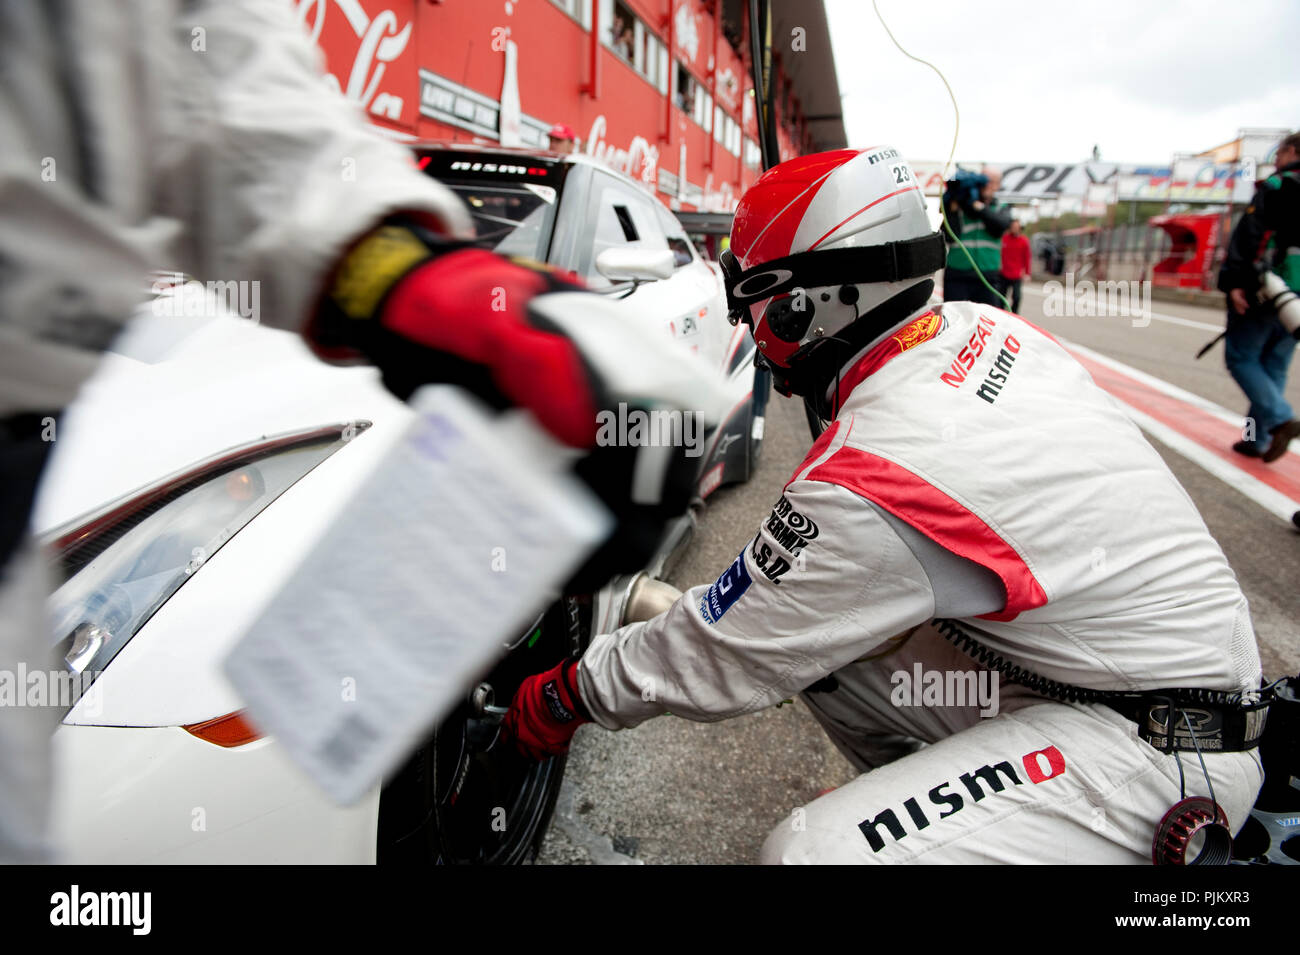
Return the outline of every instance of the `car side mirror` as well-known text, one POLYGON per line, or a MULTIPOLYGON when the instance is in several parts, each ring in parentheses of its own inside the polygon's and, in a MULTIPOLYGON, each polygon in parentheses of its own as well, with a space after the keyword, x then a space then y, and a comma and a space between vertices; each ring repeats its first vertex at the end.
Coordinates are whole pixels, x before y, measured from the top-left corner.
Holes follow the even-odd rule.
POLYGON ((598 254, 595 263, 597 271, 610 281, 626 281, 641 282, 671 278, 675 267, 675 255, 670 249, 607 248, 598 254))

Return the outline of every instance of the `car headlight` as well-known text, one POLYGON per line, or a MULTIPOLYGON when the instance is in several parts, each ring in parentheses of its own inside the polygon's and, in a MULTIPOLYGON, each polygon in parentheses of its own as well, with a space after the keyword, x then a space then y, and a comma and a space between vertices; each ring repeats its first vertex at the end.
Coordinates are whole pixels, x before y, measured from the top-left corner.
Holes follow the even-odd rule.
MULTIPOLYGON (((275 499, 370 423, 363 422, 315 429, 258 441, 223 453, 118 500, 47 535, 44 542, 52 551, 63 580, 49 600, 49 611, 65 666, 74 673, 97 675, 153 615, 217 551, 275 499)), ((83 690, 92 680, 78 680, 83 690)))

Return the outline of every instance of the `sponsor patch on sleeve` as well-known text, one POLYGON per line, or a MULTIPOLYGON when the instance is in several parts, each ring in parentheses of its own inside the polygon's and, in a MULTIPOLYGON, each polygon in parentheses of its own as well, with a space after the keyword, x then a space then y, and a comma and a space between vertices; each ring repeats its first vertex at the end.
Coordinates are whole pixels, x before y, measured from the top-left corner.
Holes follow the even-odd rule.
POLYGON ((795 509, 784 494, 774 507, 764 527, 771 544, 765 542, 763 532, 756 535, 749 550, 751 556, 758 569, 772 582, 779 585, 783 576, 792 567, 792 559, 802 569, 800 557, 805 547, 819 536, 819 529, 816 523, 795 509), (790 559, 775 553, 772 544, 790 554, 790 559))
POLYGON ((736 559, 721 575, 702 597, 699 607, 702 617, 710 624, 716 623, 744 593, 752 582, 742 553, 736 559))

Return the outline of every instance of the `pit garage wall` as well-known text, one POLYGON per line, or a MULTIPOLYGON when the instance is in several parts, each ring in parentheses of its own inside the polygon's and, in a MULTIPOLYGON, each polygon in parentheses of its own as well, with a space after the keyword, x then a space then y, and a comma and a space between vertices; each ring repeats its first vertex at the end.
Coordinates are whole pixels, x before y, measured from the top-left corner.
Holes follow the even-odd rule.
MULTIPOLYGON (((547 131, 555 122, 569 125, 581 141, 582 149, 630 175, 674 209, 728 211, 760 172, 749 68, 715 29, 715 0, 392 0, 288 0, 324 54, 330 82, 361 105, 373 123, 399 136, 496 144, 502 140, 545 149, 547 131), (655 37, 668 77, 648 77, 599 42, 593 84, 592 35, 582 22, 595 14, 604 34, 618 8, 639 20, 641 37, 655 37), (681 63, 707 96, 702 108, 679 109, 673 100, 681 63), (709 127, 725 129, 722 142, 696 120, 707 113, 709 127)), ((777 108, 783 114, 778 136, 783 159, 799 155, 809 142, 796 101, 787 96, 777 108)))

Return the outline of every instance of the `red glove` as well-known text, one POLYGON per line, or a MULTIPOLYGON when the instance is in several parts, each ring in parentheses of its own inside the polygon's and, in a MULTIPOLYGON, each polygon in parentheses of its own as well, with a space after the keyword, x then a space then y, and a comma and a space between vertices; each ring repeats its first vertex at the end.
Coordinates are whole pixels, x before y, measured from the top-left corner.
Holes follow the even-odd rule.
MULTIPOLYGON (((616 373, 608 356, 587 355, 546 314, 548 293, 581 290, 543 266, 506 258, 428 233, 413 223, 394 220, 361 238, 336 265, 326 296, 303 334, 318 354, 325 359, 356 358, 359 352, 379 369, 389 390, 404 401, 422 385, 436 382, 461 386, 496 408, 524 407, 559 441, 589 452, 574 465, 574 473, 594 491, 616 519, 616 529, 564 586, 567 593, 592 592, 616 573, 630 573, 642 568, 655 552, 666 523, 686 511, 694 491, 698 462, 684 445, 675 451, 668 467, 660 470, 657 494, 645 495, 646 468, 638 468, 642 453, 661 450, 628 445, 597 447, 598 410, 618 407, 604 376, 616 373), (642 486, 634 501, 633 487, 642 486)), ((609 304, 592 292, 581 296, 607 312, 609 304)), ((633 351, 625 361, 637 361, 633 351)))
POLYGON ((549 671, 526 678, 516 692, 504 720, 502 729, 504 738, 512 739, 520 754, 538 760, 567 752, 572 737, 580 725, 591 721, 577 688, 577 661, 566 660, 549 671))
POLYGON ((536 295, 579 288, 540 266, 530 267, 481 249, 437 244, 438 238, 394 223, 380 227, 360 240, 337 266, 326 301, 306 335, 322 357, 337 358, 341 349, 361 352, 380 369, 387 387, 403 400, 421 385, 436 381, 461 385, 498 408, 513 405, 528 408, 559 441, 584 450, 595 444, 599 386, 570 339, 533 321, 528 306, 536 295))

